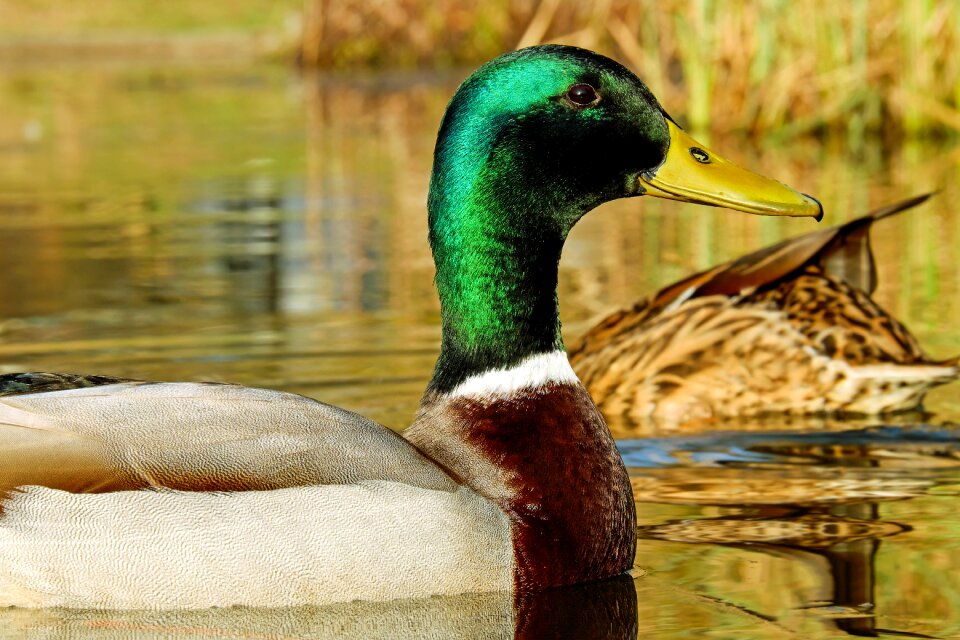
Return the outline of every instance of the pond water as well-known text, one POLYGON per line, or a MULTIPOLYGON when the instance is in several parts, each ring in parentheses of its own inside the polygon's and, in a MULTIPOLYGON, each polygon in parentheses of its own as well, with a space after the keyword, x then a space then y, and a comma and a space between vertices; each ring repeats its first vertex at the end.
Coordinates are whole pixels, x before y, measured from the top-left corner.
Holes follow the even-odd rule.
MULTIPOLYGON (((0 69, 0 372, 43 370, 95 373, 161 380, 222 380, 294 391, 360 412, 399 430, 410 422, 438 349, 439 317, 426 238, 425 200, 432 148, 440 114, 461 75, 302 78, 280 67, 196 66, 148 68, 120 66, 0 69)), ((561 592, 518 606, 498 594, 325 608, 112 614, 80 611, 0 611, 0 627, 15 637, 682 637, 821 638, 886 635, 924 637, 960 634, 960 384, 930 394, 926 414, 862 421, 775 419, 659 433, 644 425, 612 424, 633 479, 641 536, 633 577, 561 592)), ((864 140, 766 142, 755 147, 731 135, 709 141, 727 156, 821 198, 832 224, 899 198, 938 188, 941 193, 920 209, 877 225, 873 235, 881 283, 876 298, 911 328, 933 356, 960 352, 959 220, 952 209, 960 194, 960 150, 955 141, 908 143, 891 152, 864 140)), ((779 239, 815 229, 811 220, 775 219, 643 199, 607 204, 583 220, 570 237, 561 266, 560 297, 566 335, 572 338, 606 313, 691 272, 779 239)))

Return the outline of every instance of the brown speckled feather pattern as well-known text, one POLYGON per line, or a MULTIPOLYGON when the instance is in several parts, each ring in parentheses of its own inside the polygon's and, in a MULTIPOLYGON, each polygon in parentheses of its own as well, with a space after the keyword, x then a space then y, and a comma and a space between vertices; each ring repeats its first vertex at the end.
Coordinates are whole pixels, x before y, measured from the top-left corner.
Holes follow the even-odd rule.
POLYGON ((926 196, 895 204, 834 228, 798 237, 696 275, 668 287, 648 301, 609 316, 584 335, 569 351, 572 365, 605 415, 640 420, 651 418, 675 422, 770 413, 844 412, 873 414, 915 408, 931 387, 955 379, 960 373, 955 361, 934 361, 926 356, 911 332, 870 298, 877 281, 868 234, 871 223, 920 203, 926 196))

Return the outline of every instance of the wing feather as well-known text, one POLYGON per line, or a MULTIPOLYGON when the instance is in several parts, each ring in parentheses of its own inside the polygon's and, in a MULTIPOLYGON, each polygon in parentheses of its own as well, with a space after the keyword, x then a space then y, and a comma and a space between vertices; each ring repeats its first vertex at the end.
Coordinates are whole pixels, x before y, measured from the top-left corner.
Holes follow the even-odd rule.
POLYGON ((455 483, 431 461, 394 432, 359 415, 294 394, 232 385, 193 383, 126 383, 0 397, 0 491, 23 485, 38 485, 78 492, 92 492, 149 487, 212 491, 280 488, 313 484, 346 484, 369 480, 389 480, 432 489, 452 489, 455 483))

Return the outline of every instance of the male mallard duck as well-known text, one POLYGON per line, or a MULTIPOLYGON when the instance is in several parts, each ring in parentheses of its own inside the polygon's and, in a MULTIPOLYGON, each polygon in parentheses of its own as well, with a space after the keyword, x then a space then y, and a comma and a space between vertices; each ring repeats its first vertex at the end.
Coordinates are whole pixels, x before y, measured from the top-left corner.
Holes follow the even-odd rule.
POLYGON ((873 223, 926 201, 928 194, 882 208, 841 225, 790 239, 689 277, 671 285, 631 309, 612 314, 588 331, 570 351, 571 363, 604 415, 640 420, 652 418, 677 423, 703 419, 780 412, 845 412, 871 414, 915 408, 930 388, 959 377, 958 360, 938 361, 928 358, 908 330, 870 298, 878 282, 868 234, 873 223))
POLYGON ((283 605, 403 598, 491 590, 530 592, 618 575, 632 567, 635 542, 635 510, 627 473, 604 421, 568 363, 561 339, 556 294, 559 257, 565 238, 579 217, 610 199, 648 194, 771 214, 822 216, 817 201, 726 162, 680 131, 639 79, 618 63, 588 51, 564 46, 540 46, 509 53, 483 66, 457 89, 440 126, 428 203, 430 236, 442 309, 442 350, 418 414, 404 438, 356 414, 289 393, 218 384, 132 382, 39 374, 5 377, 4 384, 15 392, 0 403, 0 449, 6 452, 1 476, 9 491, 0 505, 0 605, 133 608, 283 605))

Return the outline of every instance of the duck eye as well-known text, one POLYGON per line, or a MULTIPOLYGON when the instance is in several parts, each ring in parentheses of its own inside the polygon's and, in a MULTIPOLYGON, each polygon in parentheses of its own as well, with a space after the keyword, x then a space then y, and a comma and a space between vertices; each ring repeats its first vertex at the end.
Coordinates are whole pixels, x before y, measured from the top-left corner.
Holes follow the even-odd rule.
POLYGON ((584 83, 579 83, 571 86, 568 90, 566 95, 569 100, 576 105, 581 106, 588 106, 596 102, 599 97, 595 89, 591 85, 584 83))

